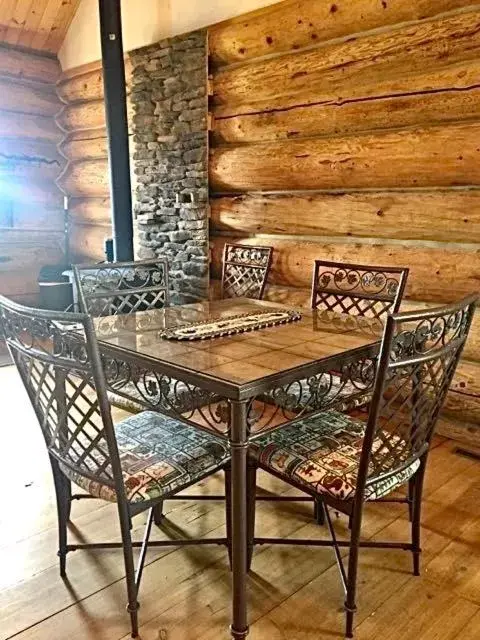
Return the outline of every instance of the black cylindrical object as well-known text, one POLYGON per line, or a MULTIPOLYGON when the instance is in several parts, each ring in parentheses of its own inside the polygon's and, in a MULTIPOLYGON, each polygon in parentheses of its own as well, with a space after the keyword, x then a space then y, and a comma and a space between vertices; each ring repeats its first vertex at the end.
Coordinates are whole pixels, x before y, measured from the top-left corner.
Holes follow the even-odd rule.
POLYGON ((133 228, 128 129, 126 98, 125 65, 124 66, 120 0, 99 0, 99 4, 105 108, 108 145, 114 250, 115 261, 130 261, 134 259, 133 248, 133 228))

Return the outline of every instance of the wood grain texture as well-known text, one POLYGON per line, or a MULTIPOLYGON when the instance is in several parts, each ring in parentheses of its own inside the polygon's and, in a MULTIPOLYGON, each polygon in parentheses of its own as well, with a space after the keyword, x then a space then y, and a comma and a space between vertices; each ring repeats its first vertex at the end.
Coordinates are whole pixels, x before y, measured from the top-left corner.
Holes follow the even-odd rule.
POLYGON ((106 159, 87 160, 68 165, 66 169, 58 179, 57 184, 65 193, 72 197, 84 196, 95 197, 107 197, 109 194, 109 183, 108 160, 106 159))
MULTIPOLYGON (((480 119, 480 89, 469 86, 467 82, 465 87, 457 86, 453 89, 447 86, 432 93, 425 92, 402 96, 361 98, 342 98, 328 103, 293 106, 284 108, 280 106, 263 112, 234 114, 214 118, 213 131, 214 144, 236 144, 240 143, 295 139, 320 135, 324 136, 403 127, 456 122, 480 119)), ((241 104, 238 110, 242 112, 241 104)))
MULTIPOLYGON (((405 245, 348 243, 340 241, 335 243, 316 242, 259 236, 252 238, 246 237, 238 238, 239 243, 274 247, 273 262, 269 283, 302 288, 309 288, 314 260, 320 258, 327 260, 365 264, 398 266, 411 268, 406 290, 406 297, 429 302, 448 303, 477 290, 480 279, 480 248, 476 250, 464 250, 452 248, 434 248, 427 246, 418 247, 405 245)), ((228 239, 221 237, 212 237, 212 253, 213 277, 220 278, 223 246, 228 239)))
POLYGON ((62 134, 52 117, 26 114, 21 114, 11 111, 4 111, 0 109, 0 137, 12 139, 24 139, 35 140, 41 142, 48 142, 55 146, 61 140, 62 134))
POLYGON ((105 129, 93 129, 91 130, 82 130, 73 132, 67 135, 58 146, 60 152, 66 159, 72 163, 88 160, 108 158, 108 145, 106 131, 105 129))
POLYGON ((427 240, 451 242, 480 242, 480 190, 456 191, 361 192, 330 194, 321 193, 283 194, 275 195, 249 194, 211 199, 211 227, 214 232, 276 234, 295 234, 307 236, 348 236, 427 240))
POLYGON ((68 105, 65 106, 56 117, 56 122, 63 131, 67 132, 86 129, 100 128, 105 127, 105 104, 102 96, 102 99, 68 105))
POLYGON ((54 53, 58 52, 81 0, 8 0, 0 3, 0 41, 13 45, 20 45, 30 48, 54 53))
POLYGON ((480 148, 478 141, 480 134, 480 124, 462 124, 442 127, 432 127, 339 137, 269 143, 251 146, 221 147, 211 150, 210 165, 211 188, 215 191, 367 188, 455 186, 480 184, 480 148))
POLYGON ((63 253, 64 233, 48 231, 44 232, 38 231, 11 229, 0 229, 0 289, 4 295, 23 295, 38 292, 38 286, 37 279, 40 266, 47 264, 54 264, 62 261, 63 253))
POLYGON ((18 50, 0 45, 0 76, 4 76, 8 78, 33 81, 52 85, 59 78, 60 72, 60 66, 57 59, 18 50))
POLYGON ((471 12, 440 20, 400 28, 388 34, 378 34, 352 39, 344 43, 329 45, 268 60, 263 60, 219 71, 213 77, 214 103, 227 106, 218 115, 258 112, 280 107, 284 108, 301 104, 322 103, 343 98, 356 99, 414 93, 467 84, 478 85, 478 76, 475 71, 480 41, 480 12, 471 12))
MULTIPOLYGON (((64 103, 69 104, 80 102, 86 102, 103 99, 103 74, 101 60, 97 62, 74 69, 70 70, 65 74, 60 77, 57 87, 57 94, 64 103)), ((127 86, 127 93, 130 82, 131 74, 131 63, 127 54, 125 60, 125 70, 127 86)))
POLYGON ((69 229, 69 246, 72 263, 81 263, 96 262, 105 258, 104 247, 105 239, 110 238, 112 234, 111 227, 107 224, 99 224, 95 222, 95 224, 89 224, 85 223, 79 224, 72 224, 69 229))
POLYGON ((13 80, 0 77, 0 109, 17 113, 51 117, 55 116, 59 111, 61 104, 53 86, 40 83, 27 82, 24 80, 13 80))
POLYGON ((355 2, 313 2, 309 0, 289 0, 249 13, 242 15, 209 28, 209 47, 212 61, 217 64, 228 64, 276 53, 294 50, 324 41, 402 22, 419 20, 472 4, 471 0, 419 0, 415 3, 405 2, 383 4, 377 0, 355 0, 355 2))
POLYGON ((72 198, 69 203, 69 215, 71 223, 76 224, 85 224, 111 227, 111 210, 109 198, 72 198))

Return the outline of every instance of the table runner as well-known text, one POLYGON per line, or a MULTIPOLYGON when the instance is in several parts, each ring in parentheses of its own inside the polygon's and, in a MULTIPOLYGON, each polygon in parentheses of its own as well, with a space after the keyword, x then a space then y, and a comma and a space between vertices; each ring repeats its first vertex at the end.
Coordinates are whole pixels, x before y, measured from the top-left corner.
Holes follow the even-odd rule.
POLYGON ((215 319, 171 328, 163 330, 160 334, 162 338, 172 340, 201 340, 230 335, 246 332, 299 320, 302 318, 300 312, 289 310, 274 311, 255 313, 251 313, 215 319))

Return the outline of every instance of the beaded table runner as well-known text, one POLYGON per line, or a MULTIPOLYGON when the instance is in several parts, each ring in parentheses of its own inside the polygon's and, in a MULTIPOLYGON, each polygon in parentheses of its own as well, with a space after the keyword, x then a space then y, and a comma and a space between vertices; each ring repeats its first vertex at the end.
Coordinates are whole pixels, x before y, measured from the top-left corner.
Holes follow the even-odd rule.
POLYGON ((205 321, 190 324, 163 330, 160 334, 162 338, 177 340, 200 340, 232 335, 240 333, 283 324, 301 319, 301 315, 298 311, 284 310, 257 313, 251 313, 205 321))

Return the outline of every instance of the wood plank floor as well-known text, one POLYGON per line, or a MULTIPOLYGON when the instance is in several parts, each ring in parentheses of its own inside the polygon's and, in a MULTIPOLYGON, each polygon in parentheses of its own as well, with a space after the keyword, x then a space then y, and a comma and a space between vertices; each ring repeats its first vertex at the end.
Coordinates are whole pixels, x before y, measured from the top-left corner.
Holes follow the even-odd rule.
MULTIPOLYGON (((129 638, 129 621, 125 609, 122 557, 119 551, 69 553, 67 563, 68 581, 62 581, 58 575, 55 504, 50 472, 42 438, 14 368, 0 368, 0 385, 2 401, 2 443, 0 531, 0 639, 29 640, 121 640, 129 638)), ((480 636, 480 462, 455 454, 453 442, 437 437, 430 459, 423 516, 423 577, 412 577, 410 554, 399 551, 364 550, 361 554, 356 640, 478 640, 480 636)), ((263 547, 256 550, 249 586, 251 640, 319 640, 343 637, 343 597, 331 549, 283 547, 263 547)), ((152 550, 148 556, 140 594, 141 639, 146 640, 227 640, 230 606, 230 578, 225 551, 220 547, 152 550)), ((155 537, 186 535, 223 535, 224 523, 222 503, 180 501, 167 503, 168 519, 165 528, 155 530, 155 537)), ((324 536, 326 530, 311 523, 311 506, 288 503, 277 505, 262 503, 259 508, 259 535, 324 536)), ((81 501, 73 505, 70 535, 77 540, 119 539, 115 507, 98 501, 81 501)), ((395 540, 408 535, 408 521, 401 505, 369 505, 363 536, 395 540)), ((292 492, 287 486, 262 474, 259 483, 265 491, 292 492)), ((222 478, 216 476, 195 489, 206 494, 221 491, 222 478)), ((339 534, 346 534, 346 522, 342 516, 335 521, 339 534)), ((135 535, 140 538, 144 515, 135 520, 135 535)))

